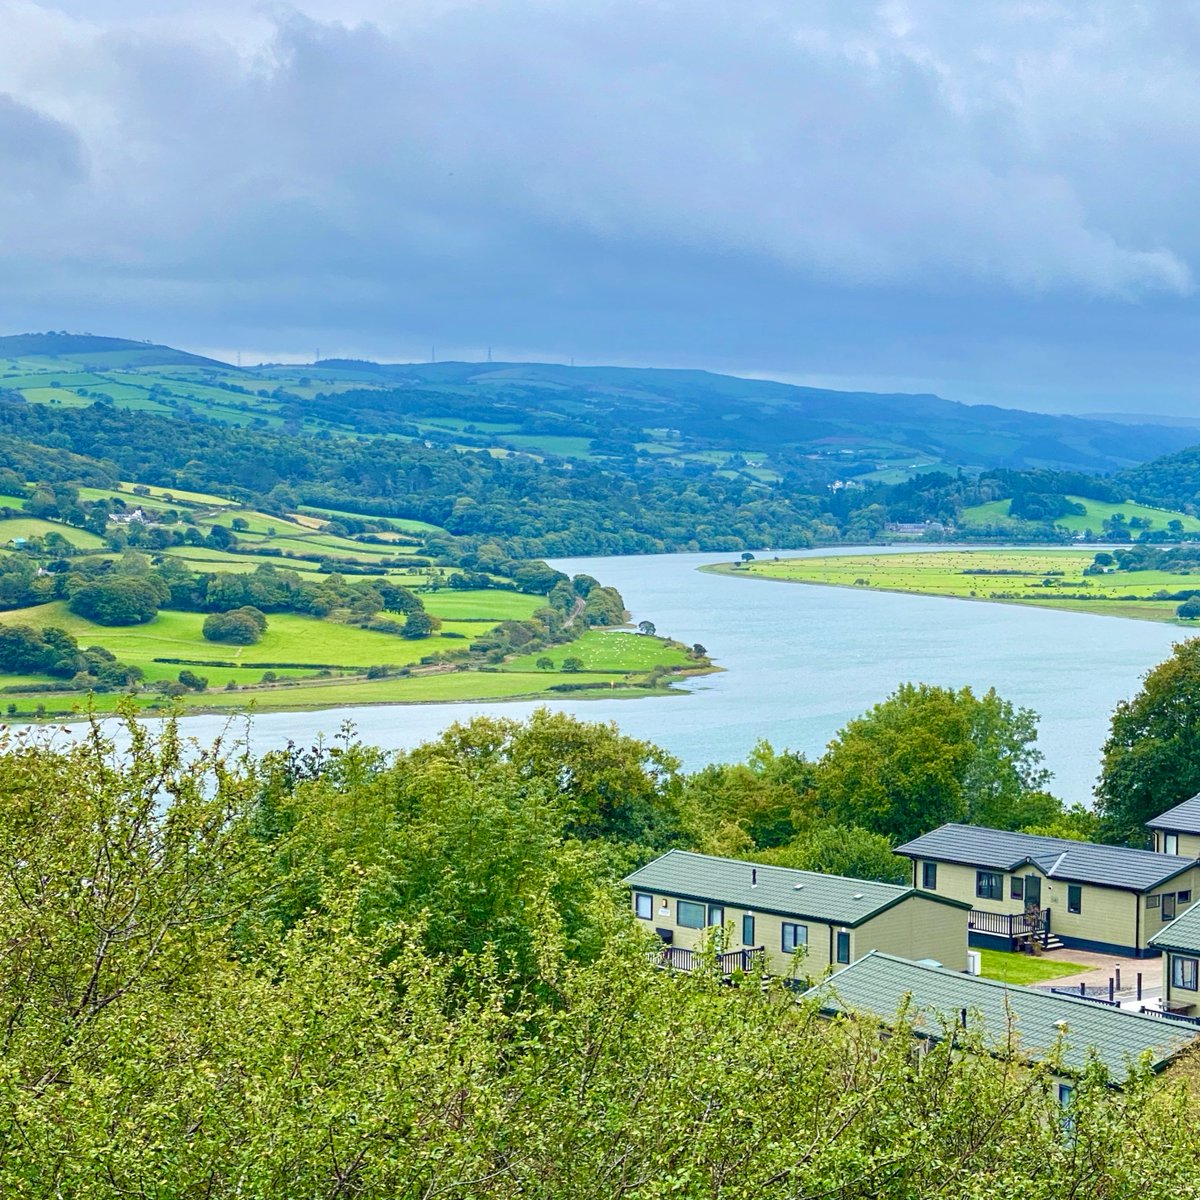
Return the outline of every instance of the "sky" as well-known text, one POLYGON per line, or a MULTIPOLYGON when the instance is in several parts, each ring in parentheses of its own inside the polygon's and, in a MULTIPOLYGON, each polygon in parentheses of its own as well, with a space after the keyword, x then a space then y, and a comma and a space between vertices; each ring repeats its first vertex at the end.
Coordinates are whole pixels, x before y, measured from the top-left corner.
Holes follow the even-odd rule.
POLYGON ((1200 413, 1195 354, 1200 341, 1200 1, 963 0, 300 0, 292 5, 219 0, 0 0, 0 331, 70 330, 148 339, 243 360, 354 356, 389 360, 486 358, 698 367, 838 388, 936 392, 951 399, 1063 412, 1200 413))

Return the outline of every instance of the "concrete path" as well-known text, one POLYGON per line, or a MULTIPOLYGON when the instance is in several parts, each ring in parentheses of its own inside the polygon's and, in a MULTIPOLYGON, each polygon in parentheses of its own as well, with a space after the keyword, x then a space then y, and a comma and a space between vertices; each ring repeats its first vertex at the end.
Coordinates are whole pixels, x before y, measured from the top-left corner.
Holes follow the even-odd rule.
POLYGON ((1088 969, 1061 978, 1046 981, 1038 986, 1077 987, 1082 982, 1090 988, 1106 987, 1111 976, 1115 980, 1117 967, 1120 972, 1120 999, 1132 999, 1135 993, 1137 973, 1142 973, 1142 999, 1157 999, 1161 997, 1163 984, 1163 960, 1162 956, 1140 959, 1119 957, 1071 948, 1065 948, 1038 955, 1041 960, 1076 963, 1088 969))

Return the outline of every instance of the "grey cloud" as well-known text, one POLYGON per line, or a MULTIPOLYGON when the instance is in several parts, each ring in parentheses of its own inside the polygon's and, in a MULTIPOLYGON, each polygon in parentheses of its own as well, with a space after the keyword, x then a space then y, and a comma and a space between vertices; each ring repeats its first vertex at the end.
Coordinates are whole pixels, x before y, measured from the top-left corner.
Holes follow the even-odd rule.
POLYGON ((11 95, 0 93, 0 174, 5 190, 40 196, 55 185, 72 184, 82 179, 86 171, 84 151, 78 135, 64 124, 38 112, 11 95))
POLYGON ((264 14, 241 4, 65 5, 68 16, 9 0, 36 49, 37 72, 0 53, 0 155, 14 147, 73 189, 50 205, 8 197, 5 211, 26 230, 19 245, 0 245, 0 279, 39 268, 38 305, 93 312, 96 295, 125 313, 173 312, 227 343, 248 327, 357 330, 363 342, 454 327, 464 342, 498 327, 528 345, 593 339, 594 355, 710 347, 721 329, 731 360, 812 319, 822 297, 899 324, 878 347, 915 342, 901 327, 916 311, 987 311, 988 307, 1190 304, 1200 247, 1192 217, 1200 147, 1191 120, 1200 103, 1195 4, 1113 2, 964 5, 958 0, 879 4, 610 0, 584 5, 525 0, 327 6, 264 14))

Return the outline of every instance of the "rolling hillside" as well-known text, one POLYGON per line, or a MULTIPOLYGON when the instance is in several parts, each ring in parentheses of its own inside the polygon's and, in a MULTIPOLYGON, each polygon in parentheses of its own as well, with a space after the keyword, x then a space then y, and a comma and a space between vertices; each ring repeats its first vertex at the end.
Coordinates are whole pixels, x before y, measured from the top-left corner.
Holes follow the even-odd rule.
POLYGON ((0 393, 38 403, 77 407, 97 401, 169 416, 197 412, 228 423, 353 434, 384 434, 442 446, 571 461, 604 461, 623 469, 695 466, 767 486, 789 476, 805 486, 823 487, 837 478, 892 479, 939 466, 970 469, 1043 467, 1091 472, 1113 472, 1180 449, 1194 442, 1196 430, 1159 424, 1136 425, 956 403, 935 396, 831 391, 694 371, 520 363, 387 364, 331 359, 304 366, 264 365, 243 369, 161 346, 114 338, 59 334, 35 334, 0 338, 0 393))

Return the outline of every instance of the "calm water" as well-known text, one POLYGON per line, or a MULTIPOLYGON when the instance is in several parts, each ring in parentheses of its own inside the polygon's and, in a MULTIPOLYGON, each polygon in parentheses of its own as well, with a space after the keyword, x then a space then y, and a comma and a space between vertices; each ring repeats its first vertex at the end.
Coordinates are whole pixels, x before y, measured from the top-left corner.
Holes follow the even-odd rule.
MULTIPOLYGON (((621 589, 635 621, 649 617, 663 634, 704 646, 726 671, 691 682, 688 695, 630 700, 567 700, 548 703, 590 719, 615 720, 627 734, 655 741, 679 757, 688 768, 744 758, 759 738, 816 756, 841 725, 882 699, 902 681, 996 689, 1007 699, 1041 714, 1040 744, 1055 778, 1052 787, 1064 800, 1089 802, 1110 713, 1119 700, 1134 694, 1145 671, 1168 655, 1179 629, 1146 622, 953 600, 709 576, 694 569, 703 564, 730 560, 730 555, 692 554, 562 560, 554 564, 569 573, 586 572, 621 589)), ((389 748, 409 747, 433 736, 451 723, 479 714, 521 717, 537 706, 524 702, 351 708, 313 713, 257 715, 250 740, 258 750, 332 734, 349 719, 364 740, 389 748)), ((205 739, 224 727, 226 718, 199 716, 185 719, 186 732, 205 739)))

